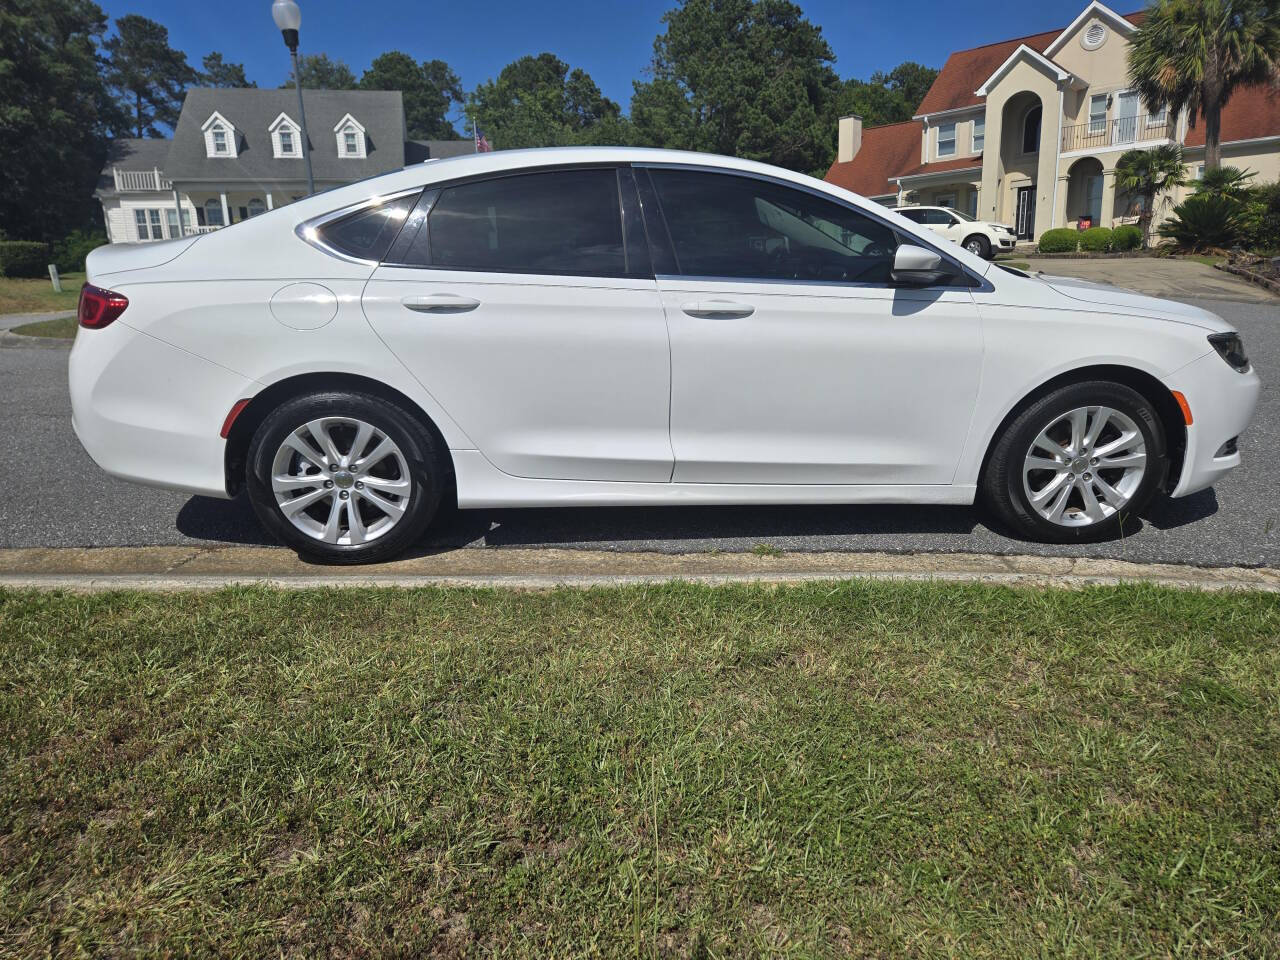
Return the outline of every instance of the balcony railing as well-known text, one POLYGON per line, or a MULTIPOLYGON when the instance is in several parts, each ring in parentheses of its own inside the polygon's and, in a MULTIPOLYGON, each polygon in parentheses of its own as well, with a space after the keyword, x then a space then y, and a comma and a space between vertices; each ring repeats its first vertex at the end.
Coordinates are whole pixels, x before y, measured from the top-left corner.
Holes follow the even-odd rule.
POLYGON ((1064 126, 1062 130, 1062 151, 1067 152, 1155 142, 1173 139, 1174 125, 1169 119, 1158 119, 1141 116, 1120 118, 1104 121, 1064 126))
POLYGON ((158 169, 146 170, 122 170, 113 166, 115 186, 117 192, 147 192, 168 191, 172 189, 172 182, 163 176, 158 169))

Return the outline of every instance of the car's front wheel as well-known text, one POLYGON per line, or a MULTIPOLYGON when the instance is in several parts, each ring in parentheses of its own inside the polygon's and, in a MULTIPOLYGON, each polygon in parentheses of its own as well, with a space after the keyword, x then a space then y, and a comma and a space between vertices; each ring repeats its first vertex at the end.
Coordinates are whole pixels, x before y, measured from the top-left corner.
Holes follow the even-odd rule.
POLYGON ((293 399, 269 414, 254 434, 248 455, 246 487, 252 504, 262 523, 278 540, 306 555, 331 563, 352 564, 382 561, 401 553, 419 539, 435 513, 442 494, 441 450, 432 433, 410 412, 383 398, 358 393, 324 392, 293 399))
POLYGON ((1143 509, 1162 484, 1167 470, 1166 447, 1162 426, 1150 402, 1135 390, 1117 383, 1097 381, 1063 386, 1026 407, 1008 426, 994 446, 982 480, 983 497, 998 516, 1016 532, 1033 540, 1058 543, 1099 541, 1123 535, 1127 519, 1143 509))
POLYGON ((964 244, 965 249, 969 252, 984 259, 990 259, 991 253, 991 245, 987 238, 980 235, 975 235, 968 238, 964 244))

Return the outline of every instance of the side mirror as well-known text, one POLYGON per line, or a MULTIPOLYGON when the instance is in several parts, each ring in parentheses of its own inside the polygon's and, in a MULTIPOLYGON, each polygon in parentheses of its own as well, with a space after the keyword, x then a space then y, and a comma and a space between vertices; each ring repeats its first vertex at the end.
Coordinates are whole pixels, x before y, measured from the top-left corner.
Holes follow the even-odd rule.
POLYGON ((895 253, 891 277, 897 283, 909 286, 929 286, 937 284, 951 276, 951 272, 945 269, 942 257, 938 254, 916 245, 905 243, 898 247, 895 253))

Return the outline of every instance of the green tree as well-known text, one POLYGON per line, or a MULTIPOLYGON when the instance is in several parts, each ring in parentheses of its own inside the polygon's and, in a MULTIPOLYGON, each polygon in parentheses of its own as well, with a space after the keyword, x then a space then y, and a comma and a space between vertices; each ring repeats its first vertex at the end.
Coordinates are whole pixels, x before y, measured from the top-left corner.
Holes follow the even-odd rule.
POLYGON ((1213 169, 1221 165, 1221 112, 1237 87, 1280 81, 1280 2, 1276 0, 1156 0, 1136 33, 1131 36, 1128 60, 1130 80, 1148 104, 1157 109, 1166 106, 1175 113, 1187 108, 1193 125, 1198 115, 1205 121, 1205 169, 1213 169))
POLYGON ((680 6, 664 15, 665 31, 655 39, 650 82, 636 82, 630 115, 642 142, 762 160, 805 172, 820 172, 835 147, 828 114, 840 83, 831 65, 835 59, 819 28, 805 18, 799 6, 787 0, 682 0, 680 6))
POLYGON ((1148 149, 1135 149, 1127 151, 1118 159, 1115 170, 1116 186, 1130 196, 1139 198, 1143 201, 1139 219, 1143 234, 1144 249, 1149 245, 1149 233, 1157 198, 1176 187, 1185 184, 1187 179, 1182 147, 1176 145, 1163 145, 1148 149))
POLYGON ((465 102, 460 80, 445 61, 435 60, 419 63, 407 54, 399 51, 390 51, 375 58, 360 80, 360 88, 368 90, 400 90, 403 94, 406 123, 409 136, 415 139, 453 139, 459 136, 447 117, 455 106, 465 102))
POLYGON ((13 239, 58 240, 71 230, 101 222, 91 194, 105 160, 110 131, 119 121, 118 109, 102 77, 101 42, 107 28, 107 18, 97 4, 86 0, 8 0, 0 6, 0 172, 0 233, 13 239))
POLYGON ((915 115, 917 109, 938 76, 939 71, 912 61, 905 61, 887 73, 877 72, 872 74, 871 84, 883 87, 896 97, 907 113, 899 119, 906 120, 915 115))
POLYGON ((468 120, 477 121, 495 147, 508 148, 625 141, 615 139, 625 135, 626 125, 620 115, 620 106, 603 95, 591 77, 580 69, 572 69, 552 53, 543 53, 536 56, 525 56, 505 67, 496 79, 480 85, 473 93, 467 109, 468 120))
POLYGON ((176 125, 187 86, 197 81, 197 74, 189 65, 184 53, 171 47, 167 27, 137 14, 129 14, 115 20, 116 33, 105 41, 104 47, 109 57, 106 76, 108 84, 115 92, 122 107, 131 114, 130 127, 135 137, 161 137, 164 129, 176 125))
POLYGON ((828 127, 830 134, 830 143, 834 143, 836 122, 840 116, 855 114, 862 117, 865 125, 869 127, 911 120, 939 71, 907 61, 888 73, 875 72, 869 81, 852 78, 842 82, 830 102, 828 113, 828 127))
MULTIPOLYGON (((349 90, 356 89, 358 85, 356 77, 349 67, 341 61, 332 60, 324 53, 310 55, 300 55, 298 61, 301 86, 306 89, 341 90, 349 90)), ((295 86, 292 73, 285 83, 281 84, 282 88, 295 86)))
POLYGON ((1213 169, 1207 169, 1202 177, 1194 183, 1195 194, 1209 194, 1240 202, 1246 200, 1252 188, 1252 184, 1255 174, 1250 171, 1245 171, 1233 166, 1224 165, 1213 169))
POLYGON ((247 79, 243 64, 239 63, 224 62, 222 54, 214 50, 204 57, 202 63, 203 69, 198 80, 206 86, 221 88, 242 88, 251 87, 256 88, 257 84, 247 79))

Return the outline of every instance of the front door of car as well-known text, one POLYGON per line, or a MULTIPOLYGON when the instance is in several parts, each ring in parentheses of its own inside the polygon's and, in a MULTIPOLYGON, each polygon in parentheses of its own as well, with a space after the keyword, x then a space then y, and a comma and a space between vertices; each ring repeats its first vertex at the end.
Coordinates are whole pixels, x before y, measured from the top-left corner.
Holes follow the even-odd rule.
POLYGON ((968 432, 983 359, 977 310, 967 287, 912 289, 894 286, 889 275, 899 235, 881 220, 813 192, 747 175, 656 167, 638 172, 650 235, 669 245, 671 255, 655 249, 655 267, 671 334, 672 373, 671 428, 676 482, 798 484, 947 484, 952 481, 968 432))
POLYGON ((513 477, 669 482, 673 463, 668 430, 669 342, 660 299, 649 262, 633 187, 620 210, 619 176, 631 179, 631 172, 601 167, 527 173, 459 183, 425 193, 366 287, 362 303, 371 326, 495 467, 513 477))

